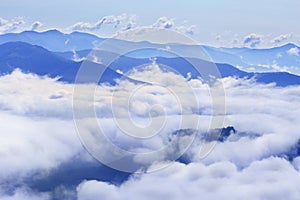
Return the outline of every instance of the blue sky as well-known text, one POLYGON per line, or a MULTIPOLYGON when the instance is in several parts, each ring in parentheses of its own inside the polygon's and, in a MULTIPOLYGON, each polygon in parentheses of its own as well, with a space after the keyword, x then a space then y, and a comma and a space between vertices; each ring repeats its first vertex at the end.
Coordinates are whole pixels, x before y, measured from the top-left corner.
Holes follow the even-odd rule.
MULTIPOLYGON (((268 40, 271 40, 281 35, 286 36, 290 42, 300 43, 300 28, 298 20, 300 17, 300 0, 256 0, 248 1, 228 0, 224 1, 216 0, 205 1, 199 0, 174 1, 168 0, 160 1, 154 0, 150 1, 130 0, 125 1, 117 0, 88 0, 84 1, 76 0, 67 0, 63 1, 59 0, 46 1, 30 0, 25 1, 13 0, 2 0, 0 10, 0 18, 10 20, 16 17, 21 17, 27 22, 39 21, 43 23, 45 28, 63 28, 71 26, 78 22, 84 22, 95 23, 105 16, 110 15, 118 16, 125 13, 128 15, 135 15, 137 25, 149 25, 154 23, 159 17, 166 17, 173 20, 179 26, 183 24, 187 25, 195 25, 195 34, 192 36, 204 43, 224 42, 227 43, 234 41, 233 37, 243 40, 247 36, 251 34, 255 34, 268 40), (218 41, 212 41, 217 38, 218 41)), ((261 41, 261 45, 265 44, 261 41)))

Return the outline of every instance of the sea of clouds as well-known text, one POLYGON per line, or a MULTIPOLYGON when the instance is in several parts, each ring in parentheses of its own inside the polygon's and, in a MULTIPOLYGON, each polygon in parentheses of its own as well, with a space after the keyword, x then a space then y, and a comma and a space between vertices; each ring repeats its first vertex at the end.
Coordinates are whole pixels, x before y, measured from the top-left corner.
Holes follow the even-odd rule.
MULTIPOLYGON (((300 190, 298 184, 300 180, 300 156, 288 160, 286 155, 294 148, 300 138, 300 86, 278 87, 274 84, 259 84, 253 80, 238 79, 232 77, 219 80, 225 92, 225 100, 226 116, 219 113, 218 117, 224 122, 223 126, 234 126, 238 133, 229 136, 225 142, 216 144, 212 151, 204 158, 199 157, 201 142, 192 145, 188 152, 191 162, 187 164, 173 161, 168 167, 150 173, 134 174, 126 181, 120 185, 94 180, 83 180, 76 188, 69 192, 71 197, 85 200, 102 199, 116 200, 121 199, 220 199, 300 199, 300 190)), ((28 179, 35 176, 45 176, 65 163, 71 162, 75 158, 87 163, 93 160, 81 143, 73 118, 73 100, 74 85, 60 82, 55 79, 24 73, 16 69, 12 74, 0 76, 0 199, 50 199, 54 197, 51 191, 39 192, 29 186, 28 179)), ((110 140, 126 150, 138 153, 157 150, 163 147, 170 133, 181 128, 186 129, 193 125, 188 123, 179 125, 181 116, 187 116, 200 122, 198 135, 204 133, 210 126, 212 103, 208 85, 196 79, 188 80, 181 76, 152 67, 142 71, 134 71, 128 76, 138 80, 143 77, 152 85, 144 85, 123 80, 116 86, 104 84, 97 87, 93 100, 87 99, 84 92, 96 87, 88 83, 77 85, 82 92, 75 97, 83 103, 77 105, 79 110, 93 105, 100 126, 110 140), (139 126, 146 127, 163 119, 164 125, 157 137, 147 138, 142 142, 123 134, 119 124, 128 117, 139 126), (116 116, 120 119, 116 125, 116 116), (193 94, 196 98, 190 101, 193 94), (155 83, 162 83, 163 87, 155 83)), ((91 117, 82 115, 82 120, 91 117)))

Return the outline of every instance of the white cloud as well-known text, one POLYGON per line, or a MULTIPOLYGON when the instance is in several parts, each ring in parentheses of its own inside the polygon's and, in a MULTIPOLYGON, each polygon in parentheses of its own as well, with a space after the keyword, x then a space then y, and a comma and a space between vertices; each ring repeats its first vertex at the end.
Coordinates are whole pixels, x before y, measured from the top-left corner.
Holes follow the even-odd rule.
POLYGON ((116 72, 120 74, 124 74, 123 73, 120 69, 117 69, 116 72))
POLYGON ((159 18, 158 18, 156 22, 153 25, 153 27, 158 28, 164 28, 169 29, 173 27, 174 25, 174 19, 170 19, 166 17, 161 17, 159 18))
POLYGON ((82 30, 93 29, 93 25, 89 23, 82 22, 79 22, 75 23, 74 26, 73 24, 71 28, 73 29, 71 30, 82 30))
POLYGON ((20 32, 24 31, 29 30, 35 31, 40 29, 43 25, 44 26, 42 22, 38 21, 31 22, 22 17, 15 17, 17 18, 7 19, 0 18, 0 34, 20 32))
MULTIPOLYGON (((214 199, 218 198, 237 199, 245 198, 245 193, 249 199, 294 199, 300 195, 298 184, 300 180, 299 165, 299 157, 292 164, 286 160, 278 157, 289 151, 297 142, 300 137, 299 128, 300 99, 299 92, 300 86, 295 86, 284 88, 278 88, 271 84, 258 84, 253 80, 243 80, 232 78, 222 78, 226 93, 226 107, 227 113, 224 126, 233 125, 239 132, 235 135, 231 136, 223 143, 218 144, 205 160, 199 160, 200 146, 193 145, 190 151, 192 163, 188 165, 177 163, 166 169, 153 173, 142 175, 133 175, 130 180, 124 183, 119 187, 96 181, 85 181, 77 188, 79 199, 93 199, 100 195, 104 198, 116 199, 133 198, 141 199, 154 198, 172 199, 193 198, 198 199, 200 195, 205 199, 214 199)), ((12 184, 31 174, 48 172, 65 162, 70 161, 77 155, 85 152, 76 134, 72 118, 72 95, 74 85, 59 83, 54 79, 28 74, 24 74, 17 70, 11 74, 0 77, 0 134, 1 138, 0 153, 1 158, 0 169, 0 180, 12 184)), ((149 151, 157 149, 163 146, 165 137, 150 139, 141 144, 121 132, 112 117, 110 105, 114 91, 118 97, 116 103, 117 116, 127 116, 128 112, 126 97, 135 89, 139 89, 132 97, 131 112, 135 123, 143 123, 142 119, 149 120, 149 111, 157 104, 162 105, 169 118, 163 133, 169 133, 178 127, 178 108, 177 101, 164 88, 156 86, 150 86, 143 90, 136 84, 123 81, 120 87, 105 85, 99 86, 95 93, 95 102, 90 102, 86 94, 89 90, 95 88, 91 85, 80 85, 82 92, 78 97, 82 101, 84 106, 94 106, 100 122, 110 139, 135 152, 149 151)), ((151 70, 141 71, 133 71, 129 76, 133 78, 149 80, 154 83, 162 83, 170 88, 176 94, 182 93, 182 100, 180 104, 185 112, 190 113, 196 106, 190 100, 190 95, 183 83, 186 79, 173 73, 162 72, 156 67, 152 65, 151 70)), ((200 118, 201 124, 201 134, 206 129, 210 121, 211 105, 210 95, 206 86, 198 80, 194 79, 187 81, 196 93, 201 112, 200 118)), ((161 119, 160 113, 156 111, 157 119, 161 119)), ((9 195, 3 192, 2 196, 9 197, 9 195)), ((15 197, 24 193, 16 193, 15 197)), ((89 127, 92 132, 94 127, 89 127)))
POLYGON ((30 119, 30 117, 23 117, 1 112, 1 122, 3 125, 1 128, 1 145, 0 150, 1 154, 0 175, 1 181, 6 181, 14 183, 10 181, 20 181, 36 172, 44 173, 59 166, 62 163, 66 162, 78 153, 83 150, 76 134, 74 126, 72 121, 67 121, 56 119, 30 119))
POLYGON ((78 187, 78 200, 94 199, 101 196, 105 199, 117 200, 122 199, 171 199, 177 200, 184 199, 198 200, 199 199, 257 199, 296 199, 300 196, 300 191, 297 184, 300 180, 300 174, 290 163, 283 159, 273 157, 259 161, 255 161, 247 168, 240 170, 231 162, 219 162, 209 165, 204 165, 200 163, 194 163, 187 165, 175 163, 170 167, 159 172, 133 177, 119 187, 110 185, 104 182, 88 181, 81 183, 78 187))
POLYGON ((286 52, 290 55, 293 56, 299 56, 299 51, 298 47, 295 47, 290 49, 286 52))
POLYGON ((50 198, 49 194, 45 193, 33 193, 35 192, 28 190, 30 189, 23 188, 19 188, 11 194, 10 195, 6 194, 2 194, 0 190, 0 196, 1 200, 50 200, 50 198))
POLYGON ((182 33, 188 34, 190 35, 194 35, 196 30, 196 25, 180 25, 176 27, 176 30, 182 33))
POLYGON ((79 57, 79 56, 75 50, 75 49, 72 50, 73 56, 72 60, 76 62, 80 62, 86 59, 85 57, 79 57))
POLYGON ((93 181, 85 181, 79 185, 77 189, 78 193, 78 197, 79 199, 90 200, 94 200, 99 198, 100 196, 101 198, 101 200, 112 200, 120 198, 117 196, 119 195, 115 186, 103 182, 93 181))
MULTIPOLYGON (((124 13, 119 15, 111 15, 105 16, 94 22, 81 21, 67 27, 51 27, 39 21, 29 21, 22 17, 18 17, 10 19, 6 19, 0 18, 0 33, 20 32, 27 30, 40 30, 57 29, 63 32, 78 31, 86 32, 103 37, 111 37, 121 32, 142 26, 168 29, 180 32, 197 38, 199 33, 198 29, 196 25, 190 24, 186 21, 181 22, 177 20, 163 16, 158 18, 154 23, 146 24, 141 24, 137 15, 124 13)), ((202 37, 207 37, 205 43, 216 46, 231 47, 243 47, 245 46, 254 48, 259 47, 263 48, 276 46, 285 42, 297 42, 300 36, 290 33, 282 34, 275 37, 272 35, 262 35, 254 33, 245 36, 244 38, 238 34, 231 31, 225 31, 222 33, 210 33, 212 37, 208 35, 202 37)))
POLYGON ((270 67, 274 69, 275 71, 284 72, 288 72, 293 74, 294 73, 289 71, 289 69, 292 67, 284 66, 280 66, 275 62, 277 61, 273 61, 273 63, 270 67))
POLYGON ((286 41, 292 37, 292 34, 284 34, 280 35, 272 39, 271 42, 275 44, 279 44, 285 41, 286 41))
POLYGON ((128 30, 132 28, 136 23, 136 16, 134 15, 123 14, 121 15, 116 15, 118 16, 111 15, 102 17, 100 20, 93 24, 85 22, 79 22, 71 26, 71 30, 78 31, 98 31, 105 28, 109 27, 113 29, 116 33, 116 30, 128 30))
MULTIPOLYGON (((0 155, 1 159, 0 168, 0 182, 2 186, 5 182, 5 187, 12 187, 17 184, 22 185, 23 180, 35 174, 40 174, 44 175, 73 158, 80 153, 85 152, 75 130, 74 124, 72 118, 72 105, 71 103, 73 86, 55 82, 55 79, 39 77, 29 74, 24 74, 19 71, 16 71, 9 75, 0 77, 0 86, 1 90, 0 99, 0 123, 2 124, 0 130, 0 155), (16 87, 16 83, 23 83, 16 87)), ((19 194, 11 198, 17 198, 19 194)))
POLYGON ((210 45, 225 47, 241 47, 262 48, 272 48, 272 47, 281 45, 287 43, 297 43, 297 40, 298 36, 292 33, 288 33, 279 35, 275 37, 274 35, 270 34, 264 34, 264 35, 256 33, 252 33, 248 35, 244 36, 240 34, 230 31, 223 31, 223 32, 211 34, 211 39, 207 43, 210 45))
POLYGON ((179 24, 175 23, 175 19, 173 18, 161 17, 157 19, 157 20, 153 25, 152 23, 152 27, 157 28, 171 29, 185 34, 193 35, 195 32, 196 26, 194 25, 188 25, 187 22, 182 23, 184 24, 179 24))
MULTIPOLYGON (((110 28, 111 35, 110 36, 116 33, 132 29, 137 27, 137 16, 135 15, 121 14, 123 15, 113 16, 106 16, 102 18, 97 22, 93 24, 94 23, 84 22, 79 22, 71 26, 69 29, 76 31, 87 31, 93 33, 97 33, 102 34, 107 31, 110 28)), ((171 19, 166 17, 159 17, 152 25, 146 26, 145 27, 159 28, 164 29, 168 29, 181 32, 182 33, 192 35, 195 33, 196 27, 195 25, 189 25, 185 20, 182 24, 175 23, 175 19, 171 19)))
POLYGON ((253 48, 259 45, 262 41, 262 36, 254 33, 253 33, 249 35, 247 35, 244 39, 244 45, 248 46, 253 48))
POLYGON ((8 21, 2 18, 0 18, 0 26, 5 26, 8 22, 8 21))
MULTIPOLYGON (((111 37, 119 32, 121 32, 132 29, 138 27, 138 16, 124 13, 120 15, 111 15, 105 16, 101 18, 95 23, 87 22, 78 22, 68 27, 60 27, 62 28, 54 27, 64 32, 77 31, 87 32, 90 33, 107 37, 111 37)), ((0 33, 20 32, 27 30, 31 30, 35 31, 41 29, 39 28, 44 27, 44 30, 51 28, 39 21, 30 22, 21 17, 10 19, 6 19, 0 18, 0 33)), ((170 19, 166 17, 159 17, 153 24, 149 25, 144 24, 144 26, 149 27, 158 28, 171 29, 186 34, 193 35, 196 30, 196 25, 189 25, 185 20, 181 23, 175 23, 175 19, 170 19)))
POLYGON ((31 26, 31 30, 35 31, 36 30, 40 28, 40 27, 44 25, 39 21, 34 21, 36 22, 33 22, 31 26))
POLYGON ((18 17, 9 20, 1 18, 0 19, 0 33, 3 33, 16 32, 24 29, 25 25, 25 22, 23 18, 22 17, 18 17))

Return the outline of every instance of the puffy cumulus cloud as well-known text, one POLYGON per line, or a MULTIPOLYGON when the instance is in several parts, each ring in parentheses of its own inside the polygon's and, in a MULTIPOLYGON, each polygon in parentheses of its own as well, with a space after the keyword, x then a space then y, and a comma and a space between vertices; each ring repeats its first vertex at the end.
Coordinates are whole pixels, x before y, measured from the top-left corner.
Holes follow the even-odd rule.
POLYGON ((123 14, 121 15, 116 15, 118 16, 111 15, 102 17, 100 20, 93 24, 85 22, 79 22, 71 26, 70 29, 76 31, 97 31, 105 28, 110 27, 114 29, 114 31, 119 30, 128 30, 135 26, 136 22, 136 15, 133 15, 123 14))
POLYGON ((24 30, 25 26, 25 22, 23 18, 21 17, 16 17, 18 18, 9 19, 11 20, 0 18, 0 33, 6 33, 19 31, 24 30))
POLYGON ((279 44, 286 41, 292 37, 292 34, 284 34, 280 35, 276 37, 271 40, 271 43, 275 44, 279 44))
POLYGON ((253 48, 259 45, 262 41, 262 36, 254 33, 253 33, 249 35, 248 35, 244 38, 244 42, 243 42, 245 46, 249 46, 249 47, 253 48))
MULTIPOLYGON (((109 16, 105 16, 95 23, 83 22, 79 22, 66 29, 74 31, 85 31, 98 34, 106 34, 110 33, 109 37, 110 36, 115 34, 119 32, 123 32, 137 27, 138 19, 136 15, 123 14, 116 16, 113 15, 109 16)), ((182 33, 192 35, 196 32, 196 25, 190 25, 185 21, 182 23, 175 23, 175 19, 171 18, 163 17, 159 17, 153 24, 149 25, 142 25, 145 27, 168 29, 181 32, 182 33)))
POLYGON ((299 48, 297 47, 295 47, 290 49, 287 51, 287 55, 288 54, 292 56, 299 56, 299 48))
MULTIPOLYGON (((135 15, 125 13, 120 15, 111 15, 105 16, 101 18, 95 23, 87 22, 78 22, 72 25, 67 27, 62 27, 58 29, 64 32, 79 31, 86 32, 107 37, 110 37, 118 33, 138 27, 138 17, 135 15)), ((29 30, 36 31, 41 29, 41 27, 44 27, 44 30, 51 28, 39 21, 30 22, 21 17, 11 19, 6 19, 0 18, 0 33, 20 32, 22 31, 29 30)), ((145 24, 142 26, 147 27, 169 29, 180 32, 185 34, 194 35, 196 30, 196 26, 188 24, 186 20, 181 23, 175 23, 175 19, 170 19, 166 17, 159 17, 153 24, 147 25, 145 24)))
POLYGON ((31 26, 31 30, 35 31, 36 30, 40 28, 40 27, 44 25, 39 21, 34 21, 36 22, 33 22, 31 26))
POLYGON ((297 199, 300 194, 300 190, 297 184, 300 180, 300 173, 290 163, 283 159, 271 157, 260 161, 255 161, 248 167, 242 170, 238 169, 234 164, 228 161, 224 162, 219 162, 209 165, 205 165, 201 163, 194 163, 187 165, 176 163, 169 167, 156 173, 145 174, 138 176, 134 176, 129 180, 118 187, 103 182, 91 181, 82 182, 77 188, 78 194, 78 199, 82 199, 86 200, 99 198, 104 199, 116 200, 121 199, 177 199, 222 199, 278 199, 297 199))
POLYGON ((170 19, 166 17, 161 17, 159 18, 158 18, 156 22, 153 25, 153 27, 158 28, 164 28, 169 29, 173 27, 174 25, 174 19, 170 19))
POLYGON ((293 160, 293 165, 299 172, 300 170, 300 157, 299 156, 297 157, 293 160))
POLYGON ((181 32, 182 33, 192 35, 195 33, 196 27, 195 25, 188 25, 186 21, 184 23, 180 24, 175 23, 175 19, 173 18, 161 17, 157 19, 157 21, 150 27, 159 28, 170 29, 181 32))
POLYGON ((100 182, 93 180, 91 181, 86 181, 80 184, 77 189, 78 193, 78 199, 92 200, 102 198, 100 199, 107 200, 111 200, 118 199, 120 198, 116 187, 113 185, 108 184, 104 182, 100 182))
POLYGON ((44 26, 42 22, 38 21, 34 21, 34 22, 26 20, 26 18, 20 17, 15 17, 17 18, 7 19, 0 18, 0 33, 2 34, 9 33, 20 32, 24 31, 29 30, 35 31, 40 29, 43 25, 44 26))
POLYGON ((58 79, 52 79, 45 77, 40 77, 36 75, 32 74, 26 74, 22 73, 18 68, 11 74, 0 77, 1 81, 0 86, 2 92, 0 95, 0 110, 8 110, 14 114, 18 115, 27 116, 35 116, 68 119, 72 119, 72 106, 70 103, 72 96, 73 85, 63 84, 55 81, 58 79), (17 86, 16 87, 16 83, 23 83, 17 86), (39 87, 35 86, 39 85, 39 87))

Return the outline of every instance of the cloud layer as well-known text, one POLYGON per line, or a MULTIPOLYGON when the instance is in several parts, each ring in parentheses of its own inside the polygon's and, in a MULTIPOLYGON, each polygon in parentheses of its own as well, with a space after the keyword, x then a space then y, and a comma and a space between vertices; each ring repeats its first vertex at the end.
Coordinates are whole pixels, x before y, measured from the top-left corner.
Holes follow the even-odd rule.
MULTIPOLYGON (((199 153, 203 140, 199 139, 193 144, 187 154, 191 161, 190 165, 175 162, 167 168, 153 173, 138 175, 132 175, 130 179, 119 186, 95 180, 85 181, 78 185, 76 193, 79 199, 122 199, 126 198, 149 199, 180 199, 184 198, 195 199, 214 199, 218 198, 239 199, 297 199, 300 195, 298 184, 300 180, 299 163, 300 157, 294 158, 290 161, 286 158, 288 154, 297 143, 300 137, 299 126, 300 101, 299 86, 280 88, 272 84, 266 85, 258 84, 253 80, 244 80, 232 78, 223 78, 222 82, 226 93, 226 112, 224 126, 232 125, 239 131, 224 142, 217 144, 211 153, 203 159, 199 159, 199 153)), ((85 151, 76 132, 76 128, 72 119, 72 102, 74 85, 58 82, 54 79, 23 73, 17 70, 11 74, 0 77, 0 133, 1 137, 0 154, 1 159, 0 168, 0 196, 4 199, 51 199, 51 193, 37 193, 28 188, 24 180, 37 174, 44 175, 79 156, 84 161, 91 159, 85 151)), ((143 71, 133 71, 130 76, 137 79, 146 79, 154 83, 162 83, 171 90, 156 86, 144 86, 126 81, 120 82, 120 87, 105 85, 97 87, 95 94, 95 102, 87 99, 84 92, 78 97, 83 102, 82 106, 95 106, 96 113, 101 126, 106 132, 111 141, 123 148, 136 152, 152 151, 161 148, 171 132, 178 128, 178 118, 182 110, 184 114, 191 116, 197 116, 201 122, 200 133, 204 133, 208 127, 211 117, 211 101, 208 87, 200 81, 193 79, 186 82, 185 78, 153 66, 143 71), (146 126, 149 121, 149 114, 152 110, 152 119, 158 119, 167 114, 167 123, 160 136, 151 139, 147 139, 142 143, 129 137, 120 131, 113 118, 110 105, 113 96, 118 97, 114 105, 117 111, 116 116, 122 117, 127 116, 128 104, 124 104, 128 93, 135 91, 131 97, 130 114, 135 123, 146 126), (190 87, 195 92, 201 112, 195 112, 197 106, 191 103, 189 90, 185 87, 190 87), (175 94, 183 93, 179 105, 170 90, 175 94), (161 105, 160 109, 154 105, 161 105)), ((80 85, 83 91, 93 90, 94 85, 80 85)), ((185 128, 191 127, 187 123, 185 128)))
POLYGON ((259 161, 255 161, 247 168, 240 170, 231 162, 217 162, 211 165, 207 166, 200 163, 195 163, 187 165, 176 163, 167 169, 156 173, 133 177, 128 181, 119 187, 114 186, 103 182, 93 181, 86 181, 82 183, 77 187, 78 195, 78 199, 90 200, 100 198, 106 200, 133 199, 131 198, 142 199, 155 199, 159 200, 166 199, 171 199, 178 200, 187 198, 192 200, 201 199, 240 199, 296 199, 300 196, 300 191, 296 183, 300 181, 300 173, 284 159, 273 157, 259 161))

